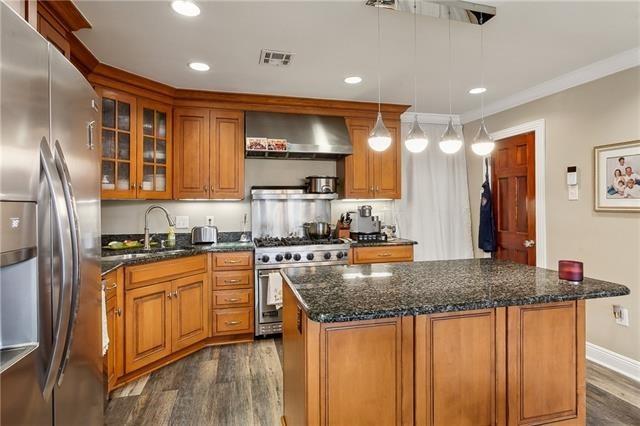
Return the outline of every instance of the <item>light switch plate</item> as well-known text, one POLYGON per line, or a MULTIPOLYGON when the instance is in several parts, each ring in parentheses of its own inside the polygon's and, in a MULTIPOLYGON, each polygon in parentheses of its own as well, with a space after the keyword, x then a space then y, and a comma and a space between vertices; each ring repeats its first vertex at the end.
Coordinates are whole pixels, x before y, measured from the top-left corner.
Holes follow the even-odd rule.
POLYGON ((183 229, 189 228, 189 216, 176 216, 176 228, 183 229))
POLYGON ((575 201, 579 199, 579 194, 578 185, 569 185, 568 188, 568 199, 571 201, 575 201))
POLYGON ((215 223, 215 217, 212 215, 208 215, 206 216, 205 217, 205 225, 214 225, 215 223))

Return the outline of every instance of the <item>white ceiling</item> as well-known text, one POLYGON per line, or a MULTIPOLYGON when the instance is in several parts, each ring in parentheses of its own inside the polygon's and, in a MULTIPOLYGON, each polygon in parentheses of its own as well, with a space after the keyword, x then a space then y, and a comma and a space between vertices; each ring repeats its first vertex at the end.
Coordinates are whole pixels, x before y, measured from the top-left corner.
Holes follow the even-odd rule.
MULTIPOLYGON (((174 14, 167 1, 75 1, 92 25, 92 29, 79 31, 78 36, 102 62, 180 88, 369 101, 377 101, 376 9, 364 6, 364 1, 196 1, 203 12, 196 18, 187 18, 174 14), (286 68, 258 65, 259 53, 262 48, 295 52, 291 66, 286 68), (198 73, 186 67, 191 60, 211 64, 211 72, 198 73), (347 85, 342 80, 348 75, 359 75, 365 80, 359 85, 347 85)), ((485 25, 485 68, 486 104, 498 100, 535 85, 640 45, 640 2, 554 2, 484 1, 497 7, 497 16, 485 25)), ((413 104, 413 16, 383 9, 382 14, 382 102, 413 104)), ((448 83, 447 20, 418 16, 418 112, 448 113, 448 83)), ((453 113, 462 113, 479 108, 480 97, 467 94, 469 89, 479 85, 479 26, 453 22, 453 113)))

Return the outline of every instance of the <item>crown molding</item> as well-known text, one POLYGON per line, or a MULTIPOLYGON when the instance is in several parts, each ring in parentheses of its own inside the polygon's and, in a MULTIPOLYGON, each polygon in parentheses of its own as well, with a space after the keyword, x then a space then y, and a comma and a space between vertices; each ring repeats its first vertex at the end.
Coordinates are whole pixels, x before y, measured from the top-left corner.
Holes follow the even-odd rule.
MULTIPOLYGON (((634 48, 570 72, 486 105, 484 109, 485 117, 525 104, 530 102, 607 76, 634 67, 640 66, 640 48, 634 48)), ((463 124, 480 119, 481 115, 480 109, 476 109, 461 114, 461 120, 463 124)))
MULTIPOLYGON (((421 124, 440 124, 447 125, 449 120, 450 115, 446 114, 428 113, 417 113, 418 117, 418 122, 421 124)), ((401 116, 401 123, 412 123, 416 113, 412 112, 404 112, 401 116)), ((461 125, 461 119, 460 115, 452 115, 454 125, 461 125)))

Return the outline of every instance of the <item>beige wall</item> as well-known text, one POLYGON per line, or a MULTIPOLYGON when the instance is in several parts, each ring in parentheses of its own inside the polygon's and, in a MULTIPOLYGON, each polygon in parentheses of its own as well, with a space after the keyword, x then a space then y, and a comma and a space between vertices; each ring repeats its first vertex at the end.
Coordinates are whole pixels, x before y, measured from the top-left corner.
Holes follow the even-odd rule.
MULTIPOLYGON (((497 131, 542 118, 546 123, 546 162, 545 173, 548 268, 557 269, 558 259, 575 259, 584 261, 586 276, 624 284, 631 289, 631 295, 623 297, 591 300, 587 302, 587 341, 640 361, 640 213, 607 213, 594 211, 593 158, 593 146, 640 139, 640 68, 633 68, 485 118, 489 131, 497 131), (567 201, 566 168, 573 165, 578 166, 580 197, 578 201, 567 201), (616 325, 610 309, 613 303, 623 305, 630 310, 630 328, 616 325)), ((468 176, 471 201, 474 247, 477 243, 480 187, 482 183, 482 160, 470 150, 470 143, 478 127, 477 121, 465 125, 464 132, 467 143, 468 176)), ((483 256, 476 247, 476 256, 483 256)))

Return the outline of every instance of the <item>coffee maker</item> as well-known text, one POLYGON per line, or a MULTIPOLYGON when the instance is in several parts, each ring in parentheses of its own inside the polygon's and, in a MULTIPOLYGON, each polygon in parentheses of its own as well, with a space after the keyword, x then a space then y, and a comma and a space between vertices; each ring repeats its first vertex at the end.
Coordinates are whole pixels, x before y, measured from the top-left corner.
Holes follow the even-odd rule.
POLYGON ((348 218, 351 220, 350 225, 350 238, 356 241, 386 241, 386 234, 381 234, 381 223, 378 216, 372 216, 372 207, 369 205, 357 206, 357 211, 348 212, 348 218))

